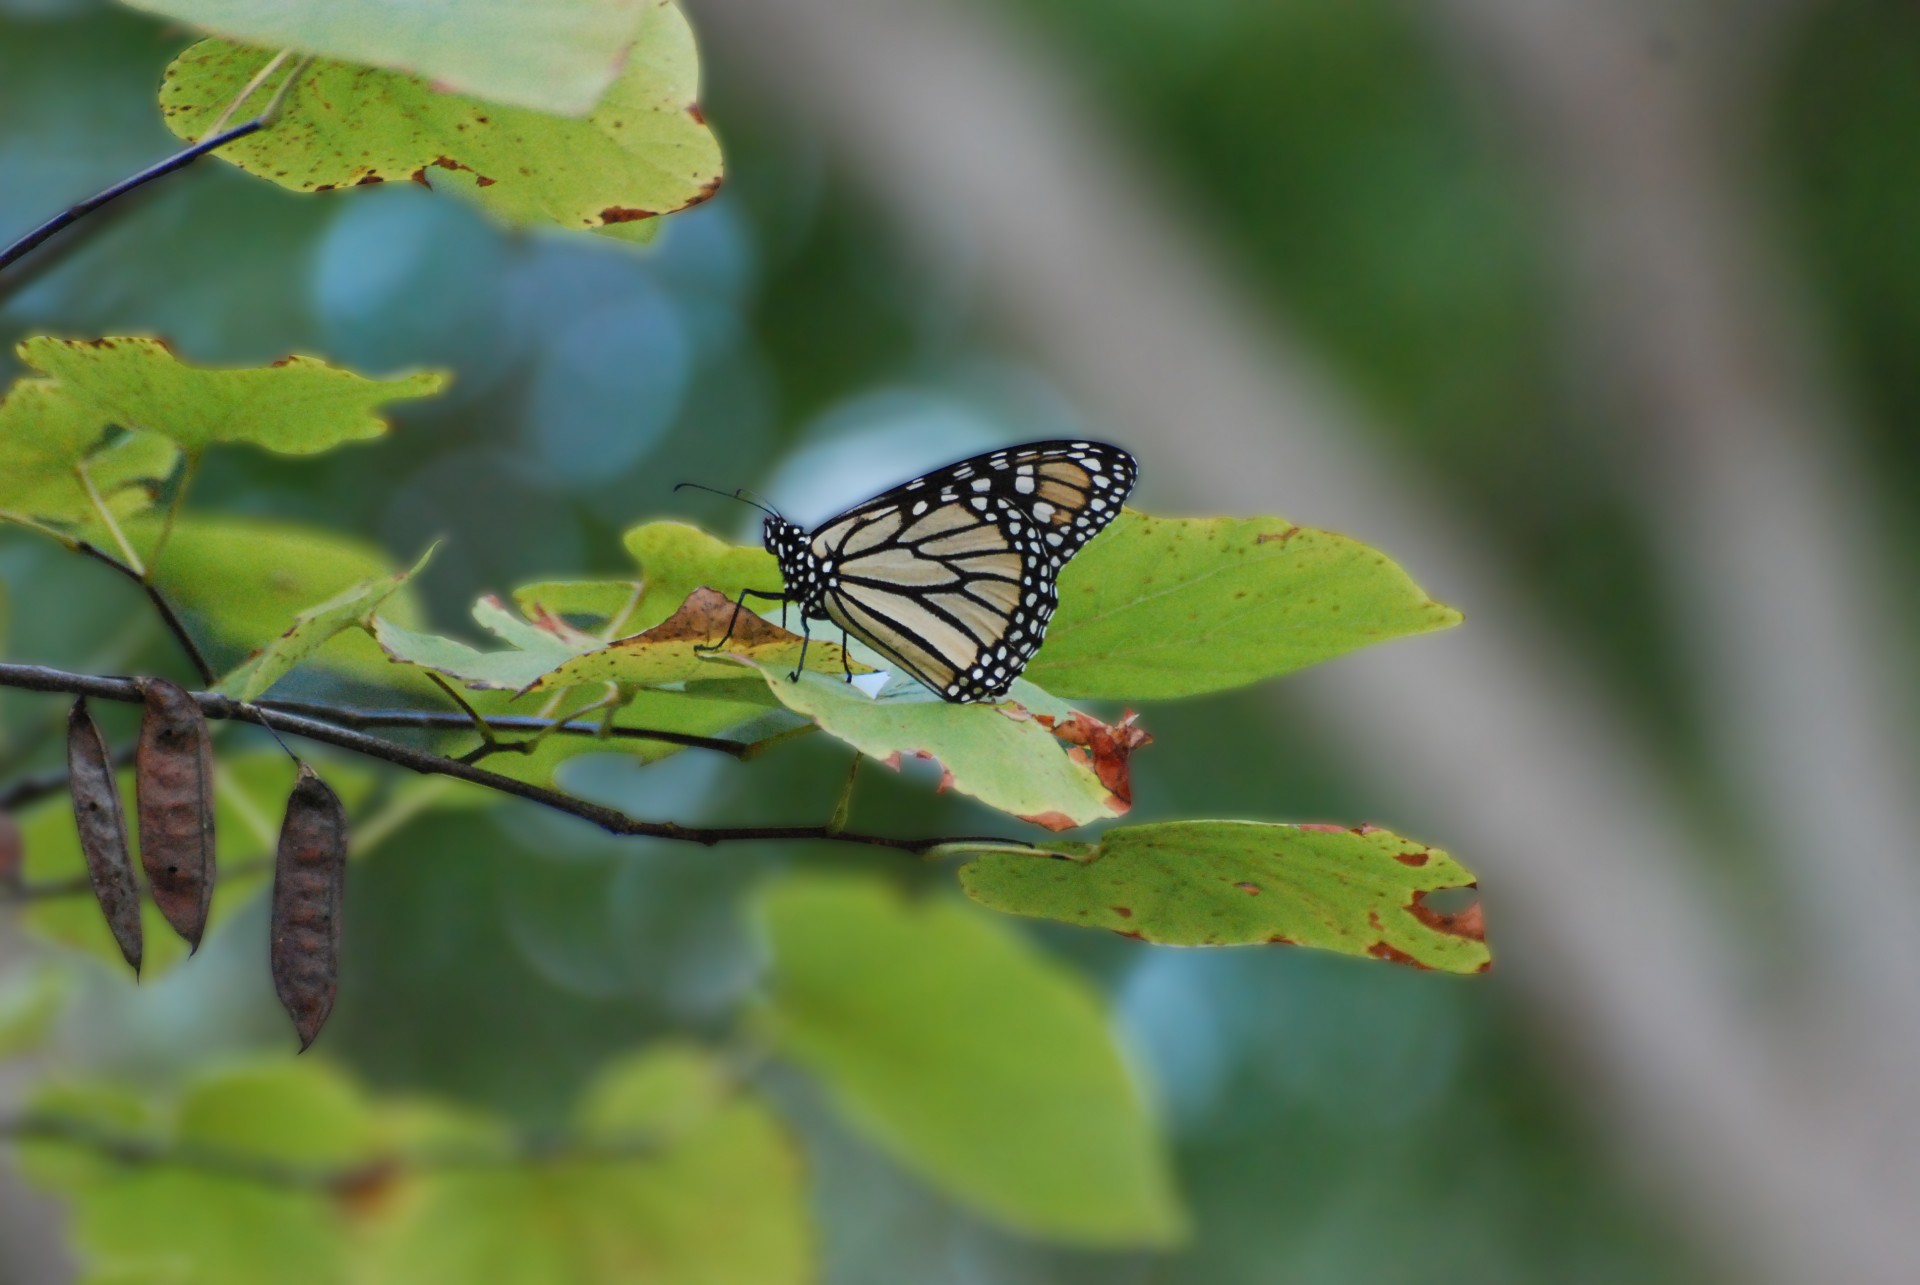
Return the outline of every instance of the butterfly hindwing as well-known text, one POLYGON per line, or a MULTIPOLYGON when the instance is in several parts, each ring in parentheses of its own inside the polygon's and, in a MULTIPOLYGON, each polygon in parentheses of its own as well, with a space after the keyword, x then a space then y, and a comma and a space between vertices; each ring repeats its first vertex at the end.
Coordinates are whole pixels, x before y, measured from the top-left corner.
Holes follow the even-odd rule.
POLYGON ((1138 474, 1134 458, 1119 448, 1091 442, 1052 441, 994 451, 949 465, 882 494, 822 524, 793 555, 805 556, 808 585, 819 587, 805 605, 860 638, 948 701, 963 702, 1000 698, 1037 650, 1057 602, 1056 574, 1070 557, 1117 515, 1138 474))

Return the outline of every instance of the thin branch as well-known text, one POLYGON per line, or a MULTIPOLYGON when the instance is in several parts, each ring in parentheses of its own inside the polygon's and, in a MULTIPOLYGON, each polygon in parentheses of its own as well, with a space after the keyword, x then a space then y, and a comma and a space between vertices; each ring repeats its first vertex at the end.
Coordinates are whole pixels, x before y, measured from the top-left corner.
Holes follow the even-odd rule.
POLYGON ((75 465, 73 471, 93 509, 119 549, 125 564, 135 576, 145 582, 149 570, 132 547, 120 525, 94 483, 83 460, 75 465))
MULTIPOLYGON (((609 730, 594 722, 549 719, 531 716, 495 716, 485 718, 485 725, 496 732, 544 733, 647 740, 722 753, 740 759, 751 757, 765 742, 751 742, 662 730, 615 725, 609 730)), ((402 728, 461 731, 474 730, 475 724, 464 714, 447 711, 365 710, 312 702, 268 700, 256 702, 263 710, 307 716, 352 729, 402 728)), ((785 732, 767 740, 785 738, 785 732)))
POLYGON ((113 185, 93 197, 72 206, 42 224, 0 251, 0 271, 4 270, 56 234, 122 196, 189 165, 214 150, 259 131, 271 122, 264 114, 192 145, 168 158, 113 185))
POLYGON ((218 676, 171 604, 159 589, 139 571, 88 542, 80 541, 72 546, 76 552, 100 562, 137 584, 150 601, 166 627, 179 644, 202 683, 211 684, 218 676))
MULTIPOLYGON (((979 841, 1024 846, 1020 841, 991 836, 899 837, 833 829, 824 824, 781 826, 687 826, 672 822, 645 821, 538 784, 522 781, 425 750, 390 742, 310 717, 247 704, 214 692, 199 692, 192 696, 208 719, 247 722, 333 746, 424 774, 461 780, 581 818, 615 835, 664 839, 710 846, 725 842, 768 840, 824 840, 918 854, 955 843, 979 841)), ((139 679, 76 674, 38 665, 4 663, 0 665, 0 687, 87 696, 126 703, 144 702, 143 683, 139 679)))
MULTIPOLYGON (((759 757, 769 748, 818 729, 810 723, 751 742, 653 729, 618 726, 606 730, 596 723, 552 720, 528 716, 496 716, 486 721, 499 732, 551 732, 556 735, 644 740, 721 753, 745 762, 759 757)), ((338 727, 362 730, 385 728, 464 731, 472 727, 463 715, 453 712, 405 710, 366 710, 317 702, 263 701, 255 703, 264 710, 311 717, 338 727)), ((0 790, 0 812, 14 811, 68 790, 68 774, 65 768, 56 768, 19 779, 0 790)), ((132 763, 137 745, 130 743, 114 753, 116 767, 132 763)), ((500 743, 501 752, 515 752, 522 743, 500 743)))
POLYGON ((685 1130, 635 1132, 629 1136, 586 1141, 528 1138, 504 1147, 445 1147, 413 1153, 379 1156, 344 1166, 298 1165, 236 1150, 175 1141, 170 1142, 102 1128, 90 1121, 55 1115, 28 1114, 0 1121, 0 1139, 58 1143, 81 1147, 105 1159, 131 1167, 180 1168, 237 1179, 266 1187, 346 1195, 405 1173, 508 1168, 537 1164, 618 1164, 653 1159, 680 1140, 685 1130))
MULTIPOLYGON (((213 131, 188 147, 56 215, 0 251, 0 272, 7 268, 53 236, 115 200, 169 174, 186 167, 211 152, 263 129, 272 123, 292 89, 314 59, 308 56, 295 65, 259 115, 230 129, 220 129, 233 107, 221 116, 213 131)), ((284 53, 274 59, 234 102, 234 107, 244 102, 284 58, 284 53)))

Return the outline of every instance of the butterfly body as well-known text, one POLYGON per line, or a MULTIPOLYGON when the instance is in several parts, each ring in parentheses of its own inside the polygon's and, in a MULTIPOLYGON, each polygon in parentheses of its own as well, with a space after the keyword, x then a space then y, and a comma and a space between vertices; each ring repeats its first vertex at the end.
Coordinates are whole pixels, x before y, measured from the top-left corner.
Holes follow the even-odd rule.
POLYGON ((947 701, 958 703, 1000 699, 1037 650, 1057 603, 1057 575, 1068 559, 1118 514, 1138 475, 1134 457, 1119 448, 1087 441, 1049 441, 1008 448, 962 460, 881 494, 824 522, 813 532, 773 514, 763 523, 763 542, 779 563, 786 589, 778 597, 798 607, 804 619, 826 620, 865 642, 947 701))

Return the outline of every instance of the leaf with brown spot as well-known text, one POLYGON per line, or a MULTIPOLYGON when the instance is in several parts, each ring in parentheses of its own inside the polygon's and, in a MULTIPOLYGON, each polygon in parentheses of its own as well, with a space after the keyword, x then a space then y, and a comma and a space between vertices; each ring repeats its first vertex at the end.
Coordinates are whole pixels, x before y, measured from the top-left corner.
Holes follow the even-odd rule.
POLYGON ((1057 720, 1045 714, 1035 714, 1036 721, 1049 728, 1057 738, 1069 744, 1083 747, 1090 753, 1092 766, 1098 778, 1121 803, 1130 807, 1131 797, 1129 760, 1134 749, 1152 743, 1153 737, 1143 729, 1136 726, 1137 715, 1130 709, 1117 724, 1107 724, 1076 710, 1066 720, 1057 720))
MULTIPOLYGON (((569 660, 539 678, 530 688, 537 691, 609 681, 627 687, 652 687, 717 680, 735 682, 742 676, 735 666, 718 662, 727 657, 791 671, 801 658, 803 638, 736 604, 716 589, 702 587, 691 593, 670 617, 649 629, 569 660)), ((871 672, 871 667, 844 657, 839 645, 816 640, 804 646, 807 670, 839 676, 847 666, 857 673, 871 672)))
MULTIPOLYGON (((640 10, 633 46, 612 86, 581 117, 560 116, 441 91, 422 77, 324 58, 309 64, 288 94, 273 128, 220 148, 216 157, 291 190, 314 192, 362 183, 368 177, 423 180, 514 225, 587 229, 628 241, 652 239, 658 220, 618 221, 638 210, 669 214, 703 200, 723 171, 720 148, 711 130, 684 109, 698 94, 699 67, 692 33, 681 11, 671 4, 651 4, 640 10)), ((209 39, 189 48, 168 67, 160 96, 165 124, 181 138, 200 138, 279 47, 252 47, 209 39)))
POLYGON ((1383 830, 1200 820, 1108 830, 1082 859, 1064 862, 1011 853, 987 853, 960 870, 961 883, 972 898, 1002 911, 1136 933, 1149 942, 1182 945, 1232 945, 1282 942, 1458 973, 1482 972, 1489 960, 1478 901, 1456 909, 1428 903, 1431 896, 1468 897, 1476 886, 1473 876, 1446 853, 1383 830), (1403 859, 1416 848, 1427 858, 1416 866, 1403 859))
POLYGON ((303 764, 288 802, 276 856, 270 920, 270 963, 276 994, 296 1026, 303 1051, 312 1045, 332 1010, 337 990, 348 833, 346 812, 338 797, 310 768, 303 764))
POLYGON ((204 716, 190 694, 166 679, 145 680, 145 707, 136 757, 136 788, 141 860, 159 910, 179 935, 196 949, 204 931, 215 879, 213 769, 210 738, 204 716))
POLYGON ((121 954, 137 976, 141 969, 143 946, 140 894, 129 850, 126 822, 112 757, 82 698, 74 703, 69 715, 67 745, 70 794, 79 842, 97 901, 121 954))
MULTIPOLYGON (((942 784, 1009 815, 1057 831, 1123 813, 1127 808, 1097 776, 1082 749, 1076 761, 1033 715, 1014 704, 954 704, 939 700, 911 680, 876 697, 834 675, 806 672, 796 682, 789 677, 790 666, 754 662, 771 695, 790 710, 814 721, 823 731, 881 763, 897 754, 931 758, 943 766, 942 784)), ((1024 682, 1016 685, 1013 696, 1045 705, 1052 699, 1024 682)))

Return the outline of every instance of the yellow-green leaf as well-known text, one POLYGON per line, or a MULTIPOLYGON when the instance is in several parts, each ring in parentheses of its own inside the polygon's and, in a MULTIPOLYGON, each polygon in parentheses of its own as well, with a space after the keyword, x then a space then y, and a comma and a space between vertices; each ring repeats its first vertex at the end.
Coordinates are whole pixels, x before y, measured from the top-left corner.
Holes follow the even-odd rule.
POLYGON ((1091 987, 1001 925, 956 902, 936 900, 910 903, 871 881, 812 878, 778 884, 762 900, 774 956, 769 1029, 779 1048, 819 1076, 854 1125, 941 1190, 1008 1225, 1037 1236, 1096 1246, 1162 1246, 1180 1240, 1185 1225, 1158 1134, 1091 987))
POLYGON ((643 629, 664 621, 698 588, 708 587, 736 600, 743 589, 779 591, 784 585, 774 556, 758 547, 732 545, 690 525, 661 520, 627 530, 622 541, 642 572, 644 595, 638 608, 630 615, 627 627, 643 629))
POLYGON ((708 1055, 675 1046, 625 1060, 608 1069, 582 1098, 570 1142, 601 1155, 520 1166, 447 1168, 408 1179, 394 1205, 394 1217, 375 1235, 364 1260, 368 1285, 736 1285, 798 1285, 812 1279, 812 1248, 799 1160, 782 1126, 762 1103, 730 1085, 722 1068, 708 1055))
MULTIPOLYGON (((335 1195, 319 1186, 268 1183, 192 1165, 124 1164, 69 1143, 43 1140, 22 1144, 23 1167, 34 1180, 65 1195, 73 1212, 71 1241, 88 1279, 211 1285, 337 1285, 348 1278, 349 1262, 335 1195)), ((37 1096, 31 1114, 65 1121, 115 1137, 136 1137, 157 1148, 193 1149, 263 1166, 340 1166, 369 1159, 367 1111, 356 1089, 318 1061, 305 1060, 218 1070, 193 1082, 179 1103, 158 1108, 114 1087, 62 1082, 37 1096)))
POLYGON ((373 380, 310 357, 292 356, 270 366, 244 369, 210 369, 182 363, 160 339, 121 337, 81 341, 40 336, 26 340, 16 349, 22 361, 56 380, 91 411, 126 429, 153 432, 193 455, 218 442, 245 442, 285 454, 309 454, 383 434, 389 426, 374 412, 388 402, 434 395, 444 387, 448 376, 437 372, 417 372, 393 379, 373 380))
POLYGON ((0 514, 50 524, 107 548, 112 543, 89 492, 89 486, 118 521, 127 518, 151 505, 153 490, 172 474, 180 454, 170 442, 152 433, 130 433, 115 439, 108 433, 111 417, 67 387, 52 380, 30 379, 18 381, 0 402, 0 514))
MULTIPOLYGON (((510 224, 588 229, 629 240, 649 238, 653 219, 705 200, 718 189, 722 169, 718 145, 697 109, 698 67, 691 31, 672 4, 647 7, 623 71, 588 116, 564 117, 438 91, 423 78, 330 60, 316 61, 301 74, 273 127, 220 149, 219 157, 289 189, 312 192, 385 181, 418 180, 468 199, 510 224)), ((168 69, 160 97, 167 125, 182 138, 198 138, 274 55, 268 50, 209 39, 186 50, 168 69)), ((261 100, 280 82, 270 79, 261 100)))
POLYGON ((1482 972, 1490 964, 1477 897, 1459 906, 1444 905, 1441 896, 1474 887, 1474 876, 1442 850, 1375 828, 1347 829, 1231 821, 1195 821, 1125 827, 1107 831, 1095 845, 1075 845, 1072 860, 995 852, 962 868, 961 883, 971 897, 995 909, 1121 932, 1151 942, 1180 945, 1290 944, 1459 973, 1482 972))
POLYGON ((1241 686, 1310 665, 1374 643, 1456 624, 1459 613, 1432 600, 1388 557, 1342 535, 1300 528, 1280 518, 1156 518, 1128 510, 1065 567, 1061 575, 1059 608, 1027 676, 1063 697, 1132 700, 1179 697, 1241 686))
POLYGON ((841 679, 808 671, 794 681, 786 668, 756 664, 774 697, 789 709, 816 722, 823 730, 875 759, 896 764, 912 756, 936 760, 945 771, 941 788, 951 787, 1005 813, 1056 831, 1125 813, 1129 801, 1104 783, 1084 754, 1074 755, 1016 699, 996 704, 952 704, 936 699, 916 684, 890 689, 877 698, 841 679))
MULTIPOLYGON (((247 652, 271 643, 301 611, 359 584, 388 577, 395 569, 384 553, 362 541, 327 530, 276 521, 188 512, 180 516, 156 568, 157 579, 172 599, 192 614, 194 627, 207 627, 218 640, 247 652)), ((434 690, 426 682, 391 664, 371 638, 358 631, 347 631, 322 644, 307 661, 372 682, 434 690)), ((409 585, 403 585, 382 602, 383 614, 403 624, 418 621, 420 610, 409 585)), ((157 537, 157 524, 148 520, 134 535, 135 543, 148 550, 157 537)))
POLYGON ((361 582, 297 616, 292 627, 222 680, 217 690, 243 701, 255 700, 304 660, 341 632, 367 621, 373 612, 423 568, 433 552, 431 548, 410 568, 378 579, 361 582))
POLYGON ((532 621, 518 619, 496 597, 481 598, 472 611, 473 618, 482 628, 509 645, 505 650, 484 651, 459 640, 410 629, 377 616, 373 623, 374 636, 383 650, 395 661, 436 672, 474 688, 520 691, 571 659, 602 647, 601 640, 572 628, 554 616, 543 615, 532 621))

